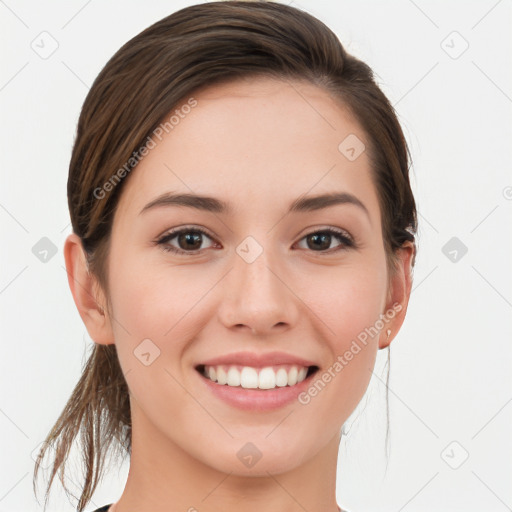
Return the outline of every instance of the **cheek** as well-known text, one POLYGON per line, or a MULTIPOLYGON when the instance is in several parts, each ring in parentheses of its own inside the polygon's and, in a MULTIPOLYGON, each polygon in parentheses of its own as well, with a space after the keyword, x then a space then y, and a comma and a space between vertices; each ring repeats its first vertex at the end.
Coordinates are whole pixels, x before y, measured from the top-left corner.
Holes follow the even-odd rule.
POLYGON ((303 287, 303 296, 307 298, 306 302, 323 323, 334 348, 338 351, 342 351, 350 340, 355 339, 362 332, 374 325, 383 311, 387 289, 387 280, 385 264, 377 260, 367 265, 360 264, 335 267, 319 270, 315 275, 308 278, 303 287))
POLYGON ((318 323, 328 343, 330 361, 316 376, 301 403, 306 406, 310 403, 315 403, 314 407, 320 409, 319 414, 328 421, 344 422, 352 412, 366 391, 372 374, 378 347, 379 333, 382 328, 381 315, 384 311, 387 282, 385 263, 375 260, 373 264, 330 269, 329 279, 324 279, 318 275, 308 283, 307 290, 308 304, 319 319, 318 323))
POLYGON ((117 267, 111 273, 110 289, 114 317, 113 328, 120 361, 125 373, 140 368, 141 358, 155 362, 154 367, 164 367, 174 372, 178 366, 186 366, 187 361, 184 357, 188 343, 211 319, 204 311, 209 292, 220 279, 210 271, 202 270, 197 266, 172 266, 168 264, 147 264, 142 257, 138 261, 119 258, 117 267))
MULTIPOLYGON (((183 372, 188 363, 184 356, 190 338, 201 329, 201 300, 216 281, 213 276, 181 267, 146 265, 142 258, 138 262, 127 259, 117 259, 119 263, 111 274, 110 290, 114 317, 113 326, 119 360, 133 398, 137 401, 137 406, 157 422, 172 415, 176 425, 185 424, 190 413, 190 399, 183 387, 183 372)), ((170 426, 163 423, 161 427, 170 431, 170 426)))
MULTIPOLYGON (((187 322, 187 315, 213 285, 215 281, 212 275, 201 271, 197 266, 193 267, 178 266, 162 263, 155 264, 140 258, 137 261, 134 257, 131 263, 128 259, 118 260, 119 264, 111 274, 111 296, 114 314, 119 322, 133 335, 162 339, 166 334, 170 336, 179 325, 187 322)), ((123 337, 123 331, 117 327, 123 337)))

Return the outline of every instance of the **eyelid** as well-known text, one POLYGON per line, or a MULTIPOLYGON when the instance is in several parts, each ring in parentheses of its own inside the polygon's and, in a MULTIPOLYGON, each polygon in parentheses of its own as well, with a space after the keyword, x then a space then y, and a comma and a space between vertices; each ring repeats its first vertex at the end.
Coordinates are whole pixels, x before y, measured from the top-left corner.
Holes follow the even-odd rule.
POLYGON ((314 234, 322 232, 332 232, 337 234, 342 235, 348 239, 353 243, 356 244, 357 241, 353 235, 346 229, 329 225, 321 225, 319 226, 315 226, 311 227, 301 236, 299 240, 301 240, 305 237, 314 234))
POLYGON ((184 231, 191 231, 200 232, 206 235, 211 238, 215 238, 215 236, 207 229, 197 225, 185 225, 177 227, 168 229, 161 234, 162 235, 157 236, 155 241, 161 240, 162 238, 178 234, 184 231))

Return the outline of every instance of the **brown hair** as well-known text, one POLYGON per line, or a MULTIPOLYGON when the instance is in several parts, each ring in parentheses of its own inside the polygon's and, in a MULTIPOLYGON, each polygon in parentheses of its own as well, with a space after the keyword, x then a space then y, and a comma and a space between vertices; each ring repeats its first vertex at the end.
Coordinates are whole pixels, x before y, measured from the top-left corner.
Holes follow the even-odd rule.
MULTIPOLYGON (((183 8, 149 27, 123 45, 98 74, 84 102, 79 119, 69 168, 68 185, 68 203, 73 230, 81 239, 90 270, 107 297, 106 308, 110 311, 107 274, 110 235, 114 212, 127 176, 100 198, 97 193, 116 171, 129 163, 128 171, 136 166, 137 160, 132 158, 153 132, 179 103, 200 88, 245 77, 260 76, 306 81, 322 88, 351 111, 368 136, 370 158, 382 216, 382 231, 388 267, 391 273, 396 263, 396 251, 406 240, 414 243, 417 224, 415 201, 409 183, 409 150, 393 107, 375 82, 371 67, 347 53, 334 33, 322 22, 303 11, 280 3, 236 0, 204 3, 183 8)), ((125 454, 131 452, 131 421, 128 388, 118 361, 115 345, 94 344, 79 381, 56 423, 46 438, 35 465, 33 482, 34 488, 38 470, 50 445, 56 450, 46 493, 45 508, 53 480, 58 471, 64 488, 68 492, 64 479, 66 461, 74 440, 80 437, 85 482, 76 509, 81 512, 90 500, 102 475, 106 454, 113 447, 125 454)))

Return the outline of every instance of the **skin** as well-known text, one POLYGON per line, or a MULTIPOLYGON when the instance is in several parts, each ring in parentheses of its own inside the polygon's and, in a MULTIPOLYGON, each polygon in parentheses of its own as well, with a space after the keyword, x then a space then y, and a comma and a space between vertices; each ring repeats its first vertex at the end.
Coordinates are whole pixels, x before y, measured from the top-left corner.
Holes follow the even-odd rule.
MULTIPOLYGON (((74 300, 91 338, 102 344, 115 343, 129 388, 133 427, 130 474, 115 512, 162 512, 170 510, 238 511, 242 502, 244 511, 336 512, 336 469, 341 427, 366 392, 378 350, 387 347, 402 326, 410 294, 413 247, 409 243, 397 252, 399 262, 396 273, 387 273, 377 192, 371 178, 367 151, 351 162, 337 149, 341 141, 353 133, 368 146, 366 135, 348 111, 318 87, 300 82, 289 83, 266 78, 214 86, 193 94, 199 104, 148 154, 127 179, 114 220, 108 264, 111 311, 106 311, 107 295, 87 271, 79 238, 74 233, 65 240, 65 259, 74 300), (237 351, 266 352, 278 350, 317 362, 321 373, 346 351, 361 332, 396 304, 402 307, 398 312, 306 406, 296 402, 270 412, 241 411, 210 395, 193 366, 208 358, 237 351), (173 206, 156 208, 139 215, 143 207, 165 191, 205 194, 231 203, 233 214, 220 214, 173 206), (300 196, 343 190, 354 195, 367 207, 368 214, 354 204, 342 204, 312 212, 286 214, 289 204, 300 196), (212 235, 200 238, 195 254, 179 255, 165 251, 153 241, 172 229, 190 224, 205 229, 212 235), (335 251, 342 244, 334 235, 320 251, 305 236, 329 227, 345 230, 357 240, 358 246, 335 251), (147 337, 160 348, 160 356, 146 367, 132 352, 147 337), (263 252, 249 264, 235 250, 247 236, 253 236, 263 252), (263 456, 252 468, 245 467, 235 454, 248 442, 252 442, 263 456)), ((188 247, 176 237, 167 244, 184 249, 188 247)))

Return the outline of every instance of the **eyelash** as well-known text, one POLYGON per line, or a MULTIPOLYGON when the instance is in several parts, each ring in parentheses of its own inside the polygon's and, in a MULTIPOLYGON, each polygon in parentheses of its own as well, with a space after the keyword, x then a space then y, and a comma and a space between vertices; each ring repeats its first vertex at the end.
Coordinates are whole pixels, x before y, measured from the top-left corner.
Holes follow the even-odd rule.
MULTIPOLYGON (((186 255, 191 254, 198 254, 202 252, 202 250, 196 251, 186 251, 172 246, 168 244, 169 241, 184 233, 200 233, 211 239, 212 237, 204 230, 198 227, 186 227, 167 233, 155 241, 155 244, 161 246, 162 250, 173 253, 186 255)), ((338 239, 341 243, 340 247, 324 251, 310 251, 320 254, 331 254, 340 251, 358 247, 354 240, 347 235, 345 231, 339 230, 332 228, 326 228, 310 232, 300 239, 300 241, 309 236, 316 234, 327 234, 332 235, 338 239)))

